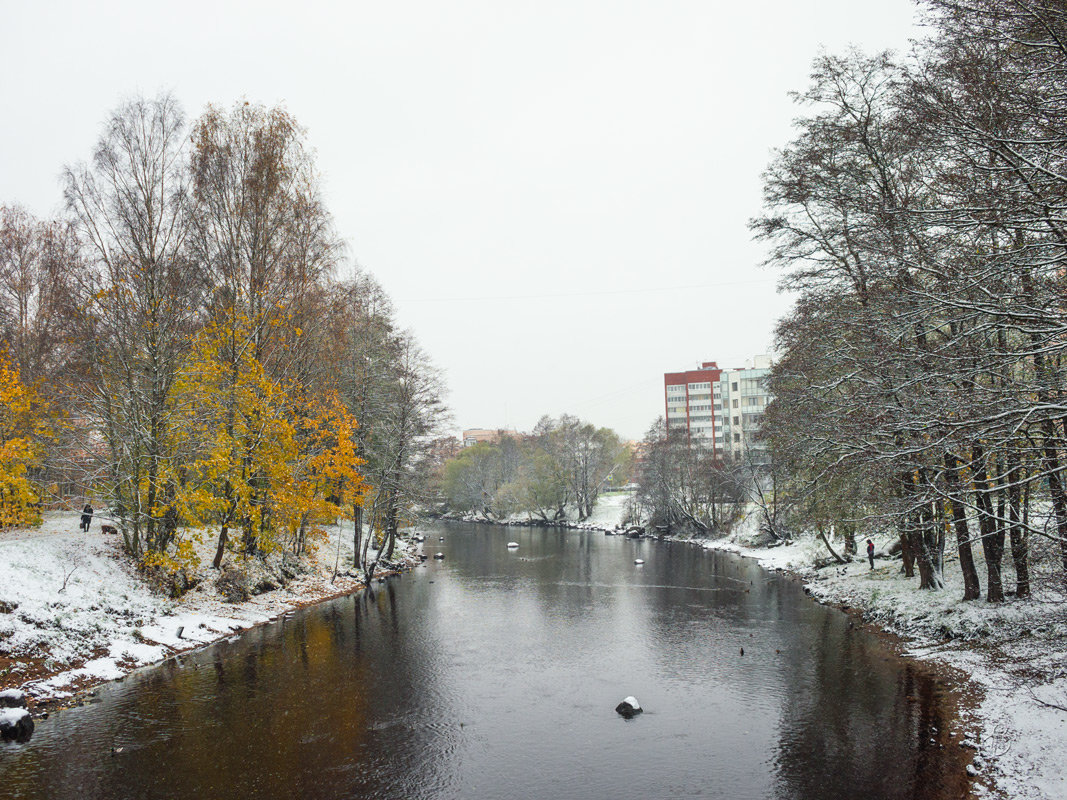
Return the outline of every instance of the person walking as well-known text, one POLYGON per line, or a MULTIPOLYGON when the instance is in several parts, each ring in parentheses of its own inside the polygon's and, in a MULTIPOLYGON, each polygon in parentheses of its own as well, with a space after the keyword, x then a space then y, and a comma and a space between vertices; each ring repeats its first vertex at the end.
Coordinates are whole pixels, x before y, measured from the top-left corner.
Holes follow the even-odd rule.
POLYGON ((80 526, 80 530, 87 532, 89 531, 94 511, 93 507, 88 501, 82 510, 80 526))
POLYGON ((870 564, 870 569, 873 570, 874 568, 874 558, 875 546, 872 540, 868 538, 867 543, 867 554, 870 564))

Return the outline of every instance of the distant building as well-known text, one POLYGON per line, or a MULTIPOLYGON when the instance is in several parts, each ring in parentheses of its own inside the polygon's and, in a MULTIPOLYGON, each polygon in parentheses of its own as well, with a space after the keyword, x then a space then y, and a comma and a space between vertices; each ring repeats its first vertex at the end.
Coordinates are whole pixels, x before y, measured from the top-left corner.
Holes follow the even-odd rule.
POLYGON ((713 447, 718 417, 720 426, 722 413, 721 400, 717 394, 722 370, 713 362, 704 362, 699 369, 664 374, 666 420, 669 431, 685 430, 691 441, 713 447))
POLYGON ((462 436, 463 447, 467 448, 479 443, 493 443, 499 441, 505 431, 501 430, 481 429, 469 429, 463 431, 462 436))
POLYGON ((715 362, 703 362, 699 369, 664 374, 665 407, 668 429, 672 431, 685 430, 691 442, 712 448, 717 456, 738 459, 747 457, 761 463, 766 460, 766 443, 757 440, 756 435, 762 423, 763 413, 772 398, 766 386, 771 364, 770 355, 760 355, 746 363, 745 367, 737 369, 720 369, 715 362))

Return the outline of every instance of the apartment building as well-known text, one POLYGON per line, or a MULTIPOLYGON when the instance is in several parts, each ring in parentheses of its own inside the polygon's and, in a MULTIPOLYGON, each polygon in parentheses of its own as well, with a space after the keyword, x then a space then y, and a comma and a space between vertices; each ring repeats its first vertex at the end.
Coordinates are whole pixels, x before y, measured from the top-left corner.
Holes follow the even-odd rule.
POLYGON ((721 419, 722 409, 718 400, 713 400, 722 372, 715 362, 703 362, 699 369, 664 374, 665 396, 665 415, 669 431, 686 430, 690 440, 711 446, 715 436, 717 416, 721 419), (719 403, 718 411, 713 407, 719 403))
POLYGON ((713 448, 717 455, 734 459, 748 458, 758 462, 767 461, 766 445, 757 439, 756 435, 762 422, 763 413, 772 398, 766 386, 771 364, 769 355, 760 355, 747 362, 743 368, 722 370, 715 362, 703 362, 698 369, 664 374, 664 383, 666 419, 669 431, 685 430, 691 442, 713 448))

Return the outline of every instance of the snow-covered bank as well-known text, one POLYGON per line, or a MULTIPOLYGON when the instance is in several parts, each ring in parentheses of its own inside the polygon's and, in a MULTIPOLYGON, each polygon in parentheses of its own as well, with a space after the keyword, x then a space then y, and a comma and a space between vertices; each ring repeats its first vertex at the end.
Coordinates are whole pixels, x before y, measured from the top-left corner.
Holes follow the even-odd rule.
MULTIPOLYGON (((0 689, 21 688, 37 703, 63 700, 89 685, 121 677, 135 667, 161 661, 174 653, 198 647, 278 617, 295 608, 360 589, 362 575, 343 573, 331 581, 339 534, 341 564, 351 563, 351 528, 331 528, 330 540, 302 562, 300 573, 282 587, 255 595, 243 602, 229 603, 215 584, 216 572, 201 566, 198 585, 176 601, 157 594, 121 553, 118 537, 103 535, 95 522, 90 533, 79 532, 77 515, 51 515, 41 528, 0 532, 0 689)), ((415 547, 398 540, 398 557, 411 559, 415 547)))
POLYGON ((526 513, 517 513, 503 518, 487 516, 483 513, 473 511, 464 513, 450 512, 440 517, 444 520, 507 526, 555 527, 568 529, 607 532, 614 532, 622 526, 627 514, 632 493, 619 491, 600 495, 590 516, 584 520, 579 520, 575 509, 568 507, 566 516, 562 519, 547 521, 526 513))
MULTIPOLYGON (((900 560, 876 559, 873 571, 865 559, 816 569, 813 562, 828 555, 824 546, 812 538, 774 547, 750 546, 755 531, 747 519, 728 538, 692 541, 700 547, 733 551, 756 559, 766 568, 791 572, 802 579, 809 594, 819 600, 859 613, 865 619, 904 638, 908 644, 907 655, 952 667, 966 674, 980 696, 964 725, 976 747, 976 794, 1023 800, 1067 799, 1067 595, 1051 580, 1036 583, 1033 599, 992 604, 981 601, 963 602, 962 576, 955 561, 945 568, 946 589, 939 591, 918 591, 918 579, 903 577, 900 560)), ((984 563, 977 564, 984 581, 984 563)))

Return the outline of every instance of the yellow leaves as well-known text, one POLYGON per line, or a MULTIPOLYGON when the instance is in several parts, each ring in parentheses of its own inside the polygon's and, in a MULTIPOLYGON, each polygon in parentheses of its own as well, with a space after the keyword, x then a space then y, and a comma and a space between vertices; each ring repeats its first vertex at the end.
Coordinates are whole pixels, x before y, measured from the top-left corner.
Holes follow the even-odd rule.
POLYGON ((18 368, 11 361, 6 351, 0 351, 0 528, 40 524, 41 519, 38 507, 39 494, 27 476, 28 469, 36 464, 40 454, 39 437, 48 433, 43 404, 35 391, 21 383, 18 368))
POLYGON ((255 354, 250 333, 258 327, 236 313, 228 320, 205 329, 194 344, 192 355, 175 386, 173 405, 182 422, 174 440, 189 452, 180 495, 183 517, 195 525, 241 525, 247 537, 250 530, 260 551, 278 547, 277 533, 286 531, 291 537, 315 531, 317 525, 350 514, 352 506, 361 504, 367 489, 361 473, 355 434, 358 424, 335 393, 308 395, 295 386, 284 386, 271 379, 255 354))
POLYGON ((140 563, 141 569, 150 570, 154 568, 160 568, 168 572, 175 572, 184 568, 195 569, 200 563, 200 559, 195 550, 192 541, 188 540, 178 542, 173 554, 163 553, 156 550, 148 550, 142 557, 140 563))

